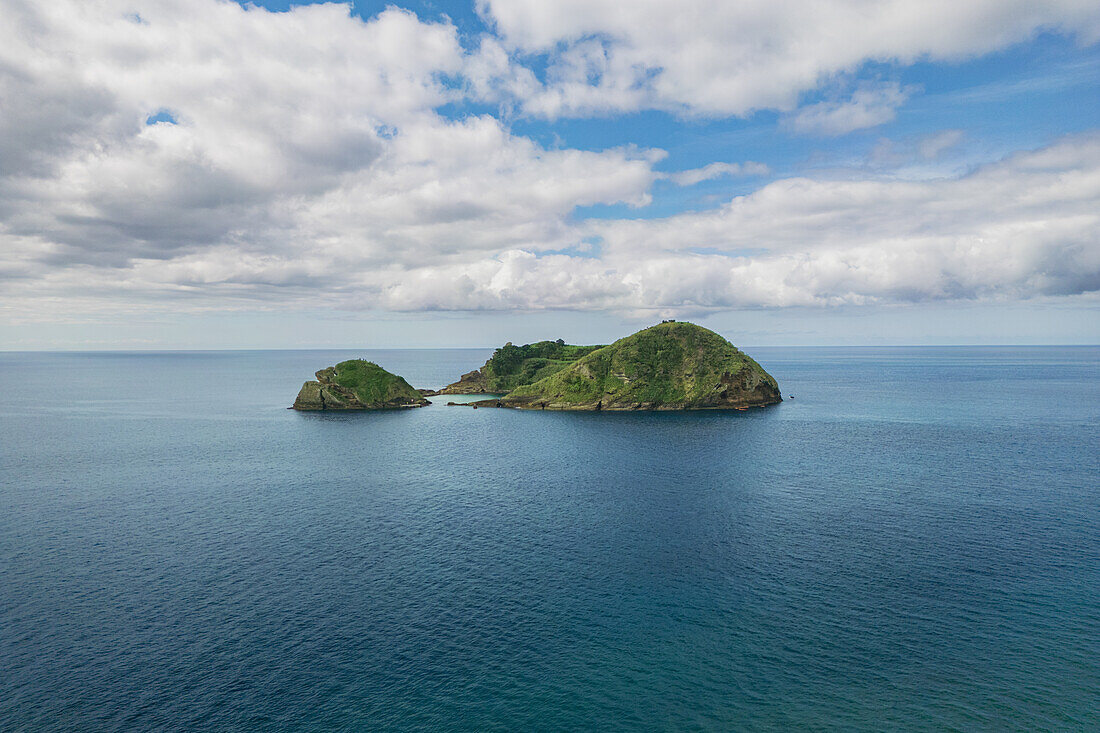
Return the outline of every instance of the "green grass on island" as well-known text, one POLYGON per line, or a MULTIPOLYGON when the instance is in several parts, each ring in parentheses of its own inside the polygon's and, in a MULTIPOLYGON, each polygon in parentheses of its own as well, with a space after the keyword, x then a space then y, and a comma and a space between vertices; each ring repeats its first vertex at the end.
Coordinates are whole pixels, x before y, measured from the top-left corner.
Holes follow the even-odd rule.
POLYGON ((480 370, 485 378, 486 391, 506 393, 522 385, 529 384, 553 375, 590 353, 601 348, 601 345, 583 346, 566 344, 561 341, 541 341, 536 343, 518 346, 508 343, 498 349, 480 370))
POLYGON ((387 371, 375 363, 366 360, 356 359, 338 363, 334 369, 333 383, 352 392, 360 402, 366 405, 376 403, 391 403, 403 400, 418 401, 421 397, 420 393, 410 385, 404 378, 387 371))

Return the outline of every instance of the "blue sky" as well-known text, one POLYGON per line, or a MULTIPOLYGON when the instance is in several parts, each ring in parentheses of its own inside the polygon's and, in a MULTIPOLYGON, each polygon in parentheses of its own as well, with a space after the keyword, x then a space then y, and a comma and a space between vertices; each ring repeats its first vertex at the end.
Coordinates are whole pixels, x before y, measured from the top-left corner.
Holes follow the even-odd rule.
POLYGON ((746 344, 1095 343, 1100 341, 1100 9, 1090 2, 886 2, 870 7, 852 0, 647 3, 624 15, 615 3, 590 0, 313 4, 164 0, 40 5, 11 1, 1 51, 0 196, 0 348, 303 348, 337 346, 479 346, 560 336, 577 342, 606 340, 665 317, 691 318, 746 344))

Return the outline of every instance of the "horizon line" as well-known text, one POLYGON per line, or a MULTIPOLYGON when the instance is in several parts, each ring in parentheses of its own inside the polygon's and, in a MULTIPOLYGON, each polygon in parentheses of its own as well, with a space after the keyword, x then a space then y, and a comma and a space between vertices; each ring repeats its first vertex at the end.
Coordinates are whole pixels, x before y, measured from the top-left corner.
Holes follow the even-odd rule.
MULTIPOLYGON (((285 347, 255 348, 94 348, 0 349, 0 354, 65 353, 202 353, 221 352, 225 353, 279 351, 326 351, 349 350, 380 351, 454 350, 495 349, 500 346, 319 346, 290 348, 285 347)), ((990 344, 976 343, 968 344, 950 343, 946 344, 782 344, 737 346, 738 349, 803 348, 844 348, 867 349, 890 348, 1100 348, 1100 343, 1082 343, 1020 344, 1006 343, 990 344)))

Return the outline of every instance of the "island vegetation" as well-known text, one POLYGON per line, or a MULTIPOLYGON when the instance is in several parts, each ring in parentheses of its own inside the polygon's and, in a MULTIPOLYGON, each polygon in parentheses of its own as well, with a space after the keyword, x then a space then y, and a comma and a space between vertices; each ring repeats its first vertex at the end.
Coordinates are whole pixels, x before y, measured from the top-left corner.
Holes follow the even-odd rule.
POLYGON ((420 407, 430 404, 420 391, 410 386, 406 380, 369 361, 358 359, 343 362, 316 372, 317 380, 304 383, 292 407, 296 410, 309 411, 394 409, 420 407))
POLYGON ((542 341, 517 347, 510 342, 497 349, 489 360, 479 369, 465 374, 457 381, 441 389, 437 394, 505 394, 521 386, 539 381, 559 372, 583 357, 601 348, 601 345, 583 346, 567 344, 561 339, 555 341, 542 341))

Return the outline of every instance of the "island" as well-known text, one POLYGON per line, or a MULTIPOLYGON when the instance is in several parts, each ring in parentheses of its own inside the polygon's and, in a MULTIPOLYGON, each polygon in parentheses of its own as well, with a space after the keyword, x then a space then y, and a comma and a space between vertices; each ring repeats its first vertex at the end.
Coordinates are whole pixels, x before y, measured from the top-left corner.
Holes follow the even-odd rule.
POLYGON ((479 369, 463 374, 459 380, 436 391, 413 388, 401 377, 362 359, 345 361, 316 373, 317 380, 303 384, 292 409, 305 411, 394 409, 420 407, 430 403, 426 396, 452 394, 477 394, 497 396, 460 404, 475 407, 586 411, 746 409, 780 403, 782 399, 777 381, 756 362, 716 332, 688 322, 665 321, 607 345, 576 346, 557 339, 518 346, 507 342, 479 369))
MULTIPOLYGON (((461 384, 510 387, 502 397, 470 403, 474 407, 508 407, 526 409, 596 411, 649 410, 747 409, 780 403, 782 399, 777 381, 752 359, 720 335, 693 323, 666 321, 604 346, 571 348, 567 355, 581 354, 568 361, 561 359, 532 371, 535 378, 527 384, 510 384, 505 380, 494 381, 491 375, 502 374, 494 359, 511 368, 502 371, 511 379, 517 372, 513 365, 524 363, 528 348, 508 345, 498 350, 481 371, 481 382, 466 375, 451 388, 461 384)), ((521 367, 518 382, 530 371, 521 367)))
POLYGON ((411 387, 405 379, 386 370, 372 362, 360 359, 342 362, 316 372, 317 381, 308 381, 304 383, 291 409, 305 411, 364 410, 399 409, 422 407, 430 403, 420 391, 411 387))

